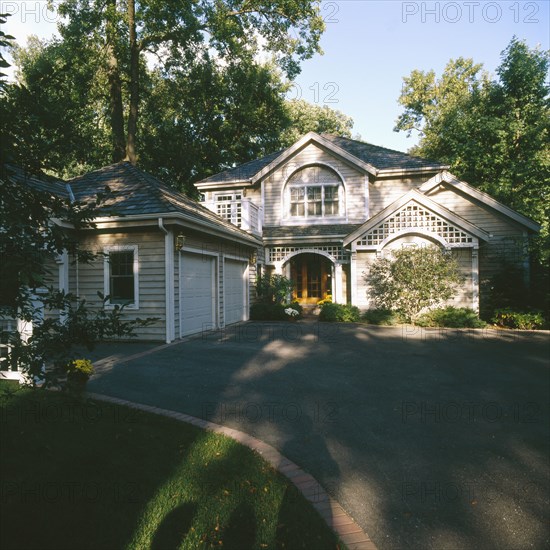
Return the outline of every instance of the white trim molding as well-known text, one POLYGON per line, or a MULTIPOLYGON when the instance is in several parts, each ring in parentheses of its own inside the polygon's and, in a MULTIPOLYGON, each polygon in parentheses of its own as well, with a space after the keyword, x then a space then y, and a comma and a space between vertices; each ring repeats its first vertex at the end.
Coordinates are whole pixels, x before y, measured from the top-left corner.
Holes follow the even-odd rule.
MULTIPOLYGON (((106 296, 110 295, 110 268, 109 257, 111 252, 124 252, 133 251, 133 267, 134 289, 134 303, 128 303, 125 307, 126 310, 139 310, 139 245, 135 244, 128 244, 126 245, 108 245, 103 247, 104 259, 104 295, 106 296)), ((111 304, 109 300, 105 305, 106 308, 113 308, 117 305, 123 305, 121 304, 111 304)))

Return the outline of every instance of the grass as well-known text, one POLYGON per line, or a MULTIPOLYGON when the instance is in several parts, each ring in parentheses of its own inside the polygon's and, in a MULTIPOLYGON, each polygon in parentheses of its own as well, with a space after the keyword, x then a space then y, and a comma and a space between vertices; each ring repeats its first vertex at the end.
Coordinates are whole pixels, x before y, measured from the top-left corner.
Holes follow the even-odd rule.
POLYGON ((78 401, 64 394, 20 388, 3 380, 0 384, 0 469, 2 476, 0 495, 0 547, 6 550, 40 548, 71 549, 163 549, 230 548, 244 550, 248 548, 341 548, 337 538, 317 513, 292 484, 251 450, 226 437, 166 418, 127 408, 90 400, 78 401))

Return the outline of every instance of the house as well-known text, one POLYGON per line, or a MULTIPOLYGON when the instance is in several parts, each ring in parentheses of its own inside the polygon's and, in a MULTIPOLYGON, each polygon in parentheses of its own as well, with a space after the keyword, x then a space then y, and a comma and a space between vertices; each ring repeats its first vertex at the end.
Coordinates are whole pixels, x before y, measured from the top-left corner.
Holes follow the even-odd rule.
POLYGON ((480 280, 487 280, 506 265, 515 264, 529 277, 528 245, 530 236, 540 230, 539 225, 448 173, 448 166, 347 138, 309 133, 289 148, 207 178, 195 184, 203 196, 203 204, 221 217, 261 238, 264 247, 259 251, 257 270, 284 274, 294 281, 294 298, 306 307, 330 296, 334 302, 354 304, 362 309, 371 308, 365 276, 376 257, 402 246, 436 245, 450 252, 458 261, 464 280, 458 293, 449 304, 480 310, 480 280))
MULTIPOLYGON (((294 299, 308 307, 330 296, 335 303, 351 303, 364 310, 371 307, 365 275, 375 258, 399 247, 435 245, 449 251, 457 260, 465 280, 451 304, 480 310, 480 283, 510 264, 518 265, 529 278, 528 244, 530 236, 540 230, 536 223, 453 176, 445 165, 347 138, 309 133, 289 148, 211 176, 195 184, 203 197, 201 205, 127 162, 111 165, 65 182, 40 180, 19 172, 14 177, 19 183, 52 192, 75 201, 92 199, 107 186, 113 191, 94 227, 71 231, 81 250, 98 253, 94 262, 80 263, 66 253, 52 261, 50 284, 87 300, 93 306, 104 307, 96 292, 111 296, 106 308, 125 303, 126 318, 157 317, 156 324, 137 329, 139 339, 170 341, 248 319, 257 275, 274 272, 286 275, 294 281, 294 299)), ((2 320, 3 327, 9 329, 16 321, 2 320)), ((0 358, 6 351, 0 343, 0 358)))
MULTIPOLYGON (((102 208, 104 215, 94 220, 95 226, 77 231, 68 227, 80 250, 97 254, 92 263, 79 263, 66 252, 51 261, 48 284, 83 298, 93 307, 103 307, 98 291, 110 297, 107 308, 124 303, 126 319, 152 317, 158 319, 153 325, 137 329, 136 334, 139 339, 170 342, 175 339, 248 319, 250 300, 250 281, 255 279, 256 252, 261 243, 258 237, 235 226, 198 203, 170 188, 155 178, 127 162, 121 162, 64 182, 41 180, 18 171, 12 176, 17 182, 41 191, 49 191, 74 201, 92 200, 108 186, 113 193, 102 208)), ((9 330, 21 325, 19 321, 4 319, 1 328, 9 330)))

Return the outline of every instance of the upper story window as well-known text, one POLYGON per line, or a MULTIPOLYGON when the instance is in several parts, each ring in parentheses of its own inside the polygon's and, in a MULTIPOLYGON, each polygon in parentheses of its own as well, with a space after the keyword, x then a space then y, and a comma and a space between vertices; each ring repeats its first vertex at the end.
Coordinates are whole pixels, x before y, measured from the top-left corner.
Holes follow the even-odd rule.
POLYGON ((223 218, 239 227, 241 226, 241 202, 242 196, 240 192, 236 192, 234 193, 224 193, 215 195, 215 199, 216 213, 223 218))
POLYGON ((318 166, 311 166, 302 169, 295 173, 288 181, 285 191, 286 210, 288 218, 316 218, 337 217, 345 215, 344 190, 340 177, 330 169, 318 166))

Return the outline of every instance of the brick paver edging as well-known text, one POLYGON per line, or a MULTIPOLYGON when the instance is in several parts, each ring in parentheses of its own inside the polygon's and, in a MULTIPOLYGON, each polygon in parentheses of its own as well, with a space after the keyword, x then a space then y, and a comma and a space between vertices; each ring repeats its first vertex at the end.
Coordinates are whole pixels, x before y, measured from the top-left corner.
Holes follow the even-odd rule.
POLYGON ((222 434, 231 438, 257 452, 268 462, 291 481, 318 512, 328 525, 339 537, 344 544, 351 550, 378 550, 369 537, 344 510, 338 502, 328 495, 316 479, 280 453, 273 447, 262 441, 243 432, 179 412, 164 409, 99 394, 87 392, 86 396, 93 399, 129 407, 182 421, 210 431, 222 434))

